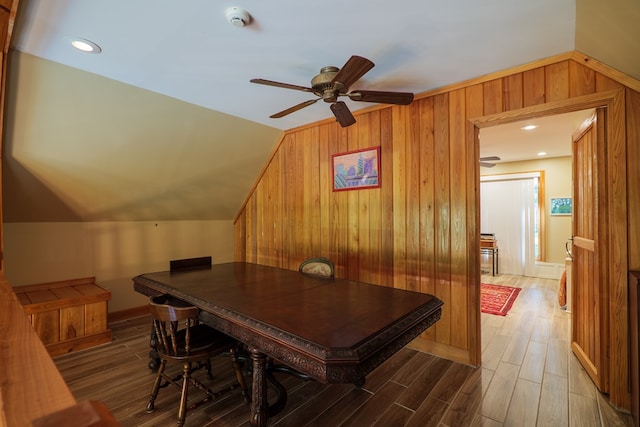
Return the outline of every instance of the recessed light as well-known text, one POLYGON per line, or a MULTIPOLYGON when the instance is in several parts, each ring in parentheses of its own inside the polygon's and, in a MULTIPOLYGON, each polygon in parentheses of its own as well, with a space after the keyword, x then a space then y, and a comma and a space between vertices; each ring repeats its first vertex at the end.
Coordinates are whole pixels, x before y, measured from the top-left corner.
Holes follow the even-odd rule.
POLYGON ((537 155, 540 156, 544 156, 548 154, 545 152, 538 152, 537 155))
POLYGON ((523 130, 532 130, 538 127, 537 125, 527 125, 521 128, 523 130))
POLYGON ((83 52, 90 53, 95 53, 93 54, 101 53, 102 50, 99 45, 89 40, 80 38, 76 38, 71 41, 72 46, 77 49, 83 52))

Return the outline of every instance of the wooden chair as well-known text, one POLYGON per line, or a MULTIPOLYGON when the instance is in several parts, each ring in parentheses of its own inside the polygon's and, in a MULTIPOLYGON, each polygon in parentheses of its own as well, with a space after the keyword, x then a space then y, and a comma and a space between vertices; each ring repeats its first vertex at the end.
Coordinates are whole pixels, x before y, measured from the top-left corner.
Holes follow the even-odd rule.
POLYGON ((188 409, 193 409, 203 403, 213 400, 234 389, 240 387, 246 402, 249 401, 246 385, 236 353, 237 342, 232 338, 206 325, 198 323, 198 317, 199 309, 180 300, 172 298, 166 294, 150 298, 149 305, 157 340, 158 354, 161 360, 155 381, 152 388, 146 410, 151 413, 154 409, 154 403, 160 389, 171 384, 181 390, 181 396, 178 414, 178 426, 183 426, 185 421, 188 409), (231 354, 232 364, 236 374, 237 382, 214 392, 191 375, 193 371, 202 367, 206 368, 209 379, 212 379, 210 358, 227 352, 231 354), (187 406, 188 389, 192 385, 205 392, 206 396, 201 400, 187 406), (183 365, 182 373, 173 377, 164 372, 167 363, 179 363, 183 365))
POLYGON ((330 259, 323 257, 316 257, 307 259, 300 264, 299 269, 300 273, 316 276, 330 277, 333 278, 335 269, 334 264, 330 259))

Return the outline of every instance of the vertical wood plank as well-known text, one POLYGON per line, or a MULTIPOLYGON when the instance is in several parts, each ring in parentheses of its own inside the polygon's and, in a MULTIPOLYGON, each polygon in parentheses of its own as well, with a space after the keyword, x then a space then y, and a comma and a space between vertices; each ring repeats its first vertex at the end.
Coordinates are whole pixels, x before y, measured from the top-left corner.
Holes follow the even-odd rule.
POLYGON ((381 111, 381 131, 380 136, 382 159, 381 165, 382 173, 381 200, 382 219, 381 224, 381 242, 382 252, 380 256, 382 267, 382 279, 381 284, 389 287, 393 287, 394 257, 394 253, 393 249, 394 241, 393 191, 395 187, 395 180, 393 172, 393 154, 394 150, 393 129, 393 120, 394 116, 390 107, 381 111))
MULTIPOLYGON (((382 222, 382 203, 381 196, 382 190, 379 188, 370 190, 369 199, 370 208, 369 211, 370 218, 369 239, 370 252, 369 250, 370 274, 369 278, 371 283, 379 284, 382 283, 382 275, 381 254, 384 249, 382 245, 382 233, 380 225, 382 222)), ((381 123, 380 119, 381 115, 379 110, 370 113, 370 126, 371 144, 381 146, 381 123)), ((380 181, 381 185, 385 185, 383 181, 380 181)))
POLYGON ((420 171, 421 173, 420 141, 419 137, 420 131, 420 123, 419 119, 420 109, 419 104, 415 103, 408 107, 408 116, 407 165, 407 171, 406 184, 407 188, 406 201, 406 212, 407 216, 406 231, 406 248, 407 284, 406 289, 414 291, 420 291, 420 250, 421 246, 420 235, 420 206, 422 202, 420 198, 420 171))
POLYGON ((445 93, 434 97, 434 142, 435 148, 434 153, 436 173, 435 202, 436 278, 435 296, 442 300, 444 304, 440 321, 435 324, 436 341, 446 344, 450 344, 451 334, 451 309, 452 305, 450 284, 451 276, 451 229, 450 220, 451 216, 450 195, 451 188, 449 180, 450 154, 449 121, 449 94, 445 93))
POLYGON ((333 246, 331 244, 331 222, 333 181, 330 144, 329 139, 329 124, 324 124, 319 127, 318 137, 319 153, 319 206, 318 206, 320 218, 320 255, 329 258, 335 263, 336 260, 333 246))
POLYGON ((483 89, 484 97, 483 101, 484 107, 484 114, 487 115, 498 113, 503 111, 503 98, 502 79, 496 79, 483 83, 483 89))
MULTIPOLYGON (((358 237, 359 249, 358 247, 359 261, 358 280, 371 283, 371 261, 370 230, 371 226, 370 217, 370 195, 372 191, 378 191, 374 189, 367 189, 363 190, 355 191, 358 196, 358 237)), ((371 114, 359 115, 357 129, 358 149, 367 149, 372 147, 372 137, 370 123, 371 114)))
POLYGON ((392 156, 393 160, 393 227, 396 231, 393 236, 393 286, 402 289, 406 289, 406 263, 407 249, 406 245, 407 210, 406 204, 407 200, 407 162, 406 158, 407 154, 407 142, 405 125, 407 121, 407 110, 399 106, 392 107, 393 123, 393 139, 394 143, 392 156))
MULTIPOLYGON (((433 97, 419 101, 420 115, 419 119, 420 127, 419 141, 420 145, 420 248, 421 280, 420 291, 424 293, 435 294, 435 279, 436 275, 435 256, 436 247, 435 236, 435 214, 434 210, 435 196, 434 137, 434 106, 433 97)), ((430 340, 435 339, 435 328, 430 328, 423 333, 423 337, 430 340)))
POLYGON ((523 72, 523 106, 526 107, 534 105, 543 104, 545 101, 545 71, 543 67, 523 72))
MULTIPOLYGON (((608 265, 610 272, 608 279, 610 290, 610 330, 609 334, 610 358, 610 378, 616 378, 610 384, 610 399, 613 404, 620 407, 629 408, 630 402, 628 373, 629 369, 628 350, 628 272, 629 268, 627 254, 628 241, 627 170, 627 137, 625 131, 625 97, 622 91, 622 95, 615 98, 608 122, 608 129, 607 152, 609 168, 607 174, 609 182, 607 186, 609 202, 609 234, 607 238, 610 247, 608 265)), ((635 163, 631 160, 634 169, 638 167, 637 157, 635 163)), ((637 144, 637 140, 630 140, 629 144, 637 144)))
POLYGON ((585 66, 574 61, 570 61, 569 66, 569 97, 575 97, 594 93, 596 88, 595 71, 585 66))
MULTIPOLYGON (((468 164, 466 181, 467 189, 467 242, 468 246, 467 277, 468 313, 467 317, 468 339, 467 347, 470 352, 470 364, 481 364, 481 343, 480 282, 479 231, 480 218, 479 209, 480 205, 479 186, 479 147, 475 126, 467 121, 466 126, 466 142, 473 141, 473 145, 466 146, 467 164, 468 164)), ((467 119, 481 116, 483 111, 484 86, 480 85, 475 85, 466 88, 466 113, 467 119)))
POLYGON ((522 73, 517 73, 503 78, 503 97, 504 109, 505 111, 523 108, 523 80, 522 73))
POLYGON ((549 65, 545 67, 545 94, 547 102, 558 101, 569 98, 569 64, 567 60, 559 63, 549 65))
POLYGON ((467 348, 468 331, 467 256, 468 252, 467 245, 467 178, 468 168, 475 168, 475 163, 467 164, 467 151, 474 148, 466 146, 466 89, 459 89, 449 93, 449 113, 450 117, 449 126, 451 155, 450 160, 449 176, 451 212, 451 274, 450 289, 451 299, 457 301, 451 308, 451 344, 459 348, 467 348))
MULTIPOLYGON (((360 267, 359 222, 359 195, 360 191, 356 190, 352 191, 345 191, 347 198, 347 211, 348 225, 347 229, 348 235, 347 239, 348 251, 347 278, 354 280, 358 280, 360 267)), ((348 143, 348 151, 353 151, 359 148, 357 136, 358 125, 355 125, 347 128, 348 143)))

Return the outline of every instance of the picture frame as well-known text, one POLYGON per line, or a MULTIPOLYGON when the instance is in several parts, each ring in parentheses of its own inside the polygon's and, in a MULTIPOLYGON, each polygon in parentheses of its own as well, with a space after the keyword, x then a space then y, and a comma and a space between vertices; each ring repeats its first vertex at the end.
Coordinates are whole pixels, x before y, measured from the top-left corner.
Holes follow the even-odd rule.
POLYGON ((559 216, 565 216, 572 215, 572 198, 568 197, 563 198, 551 198, 551 206, 550 215, 559 216))
POLYGON ((332 164, 333 192, 342 191, 364 189, 377 188, 381 186, 380 165, 380 146, 352 151, 334 154, 332 156, 332 164))

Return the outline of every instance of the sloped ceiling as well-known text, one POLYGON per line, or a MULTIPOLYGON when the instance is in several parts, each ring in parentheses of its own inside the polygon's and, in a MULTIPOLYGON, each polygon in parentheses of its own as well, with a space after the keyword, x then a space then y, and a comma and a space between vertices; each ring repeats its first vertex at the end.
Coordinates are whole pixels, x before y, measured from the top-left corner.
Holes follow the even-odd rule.
MULTIPOLYGON (((237 4, 196 0, 185 3, 144 0, 122 2, 71 0, 22 0, 14 35, 9 72, 3 172, 4 218, 6 222, 207 219, 233 219, 284 130, 333 116, 323 101, 278 120, 267 116, 310 98, 306 92, 250 84, 249 79, 257 77, 306 86, 323 65, 341 66, 352 54, 364 55, 377 65, 352 88, 421 92, 575 49, 605 62, 634 77, 640 78, 637 19, 640 2, 627 0, 600 2, 593 0, 439 1, 324 1, 319 9, 306 3, 288 0, 275 4, 252 0, 237 4), (224 11, 229 6, 245 7, 252 15, 252 22, 242 29, 228 24, 224 11), (94 40, 104 49, 100 55, 84 54, 69 47, 72 36, 94 40)), ((371 104, 346 101, 353 111, 371 104)))

